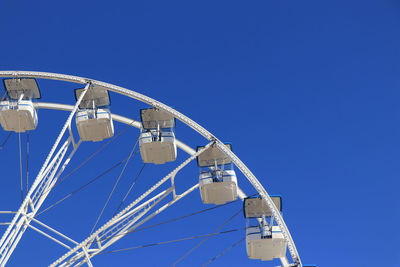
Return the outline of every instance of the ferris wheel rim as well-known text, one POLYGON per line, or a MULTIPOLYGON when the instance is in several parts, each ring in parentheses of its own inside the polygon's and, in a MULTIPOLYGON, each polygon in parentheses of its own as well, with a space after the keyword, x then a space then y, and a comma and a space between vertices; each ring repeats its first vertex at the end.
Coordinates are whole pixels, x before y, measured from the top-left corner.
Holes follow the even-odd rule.
POLYGON ((201 135, 208 140, 215 143, 225 154, 229 156, 235 165, 250 182, 264 200, 271 211, 279 226, 286 241, 292 260, 300 266, 302 266, 301 259, 289 230, 279 211, 274 205, 270 196, 256 177, 245 164, 241 161, 237 155, 230 150, 226 148, 224 144, 216 137, 203 127, 183 114, 165 104, 147 96, 132 90, 112 84, 88 78, 70 75, 46 72, 28 71, 0 71, 0 78, 34 78, 51 80, 55 80, 80 84, 91 84, 95 86, 103 87, 110 91, 123 95, 166 111, 201 135))

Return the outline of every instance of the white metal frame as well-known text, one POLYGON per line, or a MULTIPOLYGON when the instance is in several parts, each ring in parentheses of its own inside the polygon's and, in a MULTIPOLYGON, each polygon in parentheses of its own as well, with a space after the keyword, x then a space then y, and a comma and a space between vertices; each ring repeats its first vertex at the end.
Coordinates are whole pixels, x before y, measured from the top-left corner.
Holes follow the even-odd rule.
MULTIPOLYGON (((53 236, 52 237, 50 233, 47 233, 44 231, 48 230, 54 234, 55 234, 69 241, 74 245, 80 244, 79 243, 70 238, 56 230, 40 221, 34 218, 29 216, 26 214, 22 214, 22 216, 28 217, 34 222, 46 229, 41 230, 31 225, 26 225, 29 227, 43 235, 53 241, 68 249, 71 249, 71 246, 66 245, 65 243, 53 236)), ((8 211, 0 211, 0 214, 15 214, 18 212, 8 211)), ((12 223, 0 223, 0 225, 9 225, 12 223)))
MULTIPOLYGON (((36 78, 57 80, 82 84, 86 84, 86 91, 90 85, 103 87, 113 92, 121 94, 145 103, 168 112, 200 134, 212 143, 215 143, 224 153, 230 157, 232 161, 245 176, 264 200, 271 211, 287 242, 290 254, 293 261, 293 265, 302 266, 301 260, 293 240, 287 227, 280 213, 276 208, 267 192, 255 176, 239 158, 218 139, 203 127, 181 113, 158 101, 134 91, 121 87, 103 82, 75 76, 60 74, 42 72, 20 71, 0 71, 0 77, 29 78, 36 78)), ((25 230, 33 217, 48 194, 51 187, 55 182, 79 146, 80 140, 76 143, 71 135, 53 158, 53 154, 66 130, 70 125, 72 117, 76 110, 84 93, 80 98, 72 110, 70 115, 39 174, 19 210, 0 241, 0 265, 4 266, 25 230), (39 196, 36 205, 32 205, 32 201, 31 196, 37 188, 41 182, 45 181, 44 176, 50 173, 51 180, 45 184, 46 188, 39 196), (56 173, 68 148, 71 143, 73 143, 73 150, 63 164, 58 173, 56 173), (27 218, 21 215, 23 212, 31 216, 27 218), (32 210, 28 214, 28 209, 32 210)), ((65 110, 70 110, 70 106, 61 104, 43 103, 39 103, 35 107, 65 110)), ((193 155, 193 149, 177 141, 178 147, 193 155)), ((83 249, 86 260, 90 266, 90 252, 83 249)), ((113 115, 113 119, 123 121, 127 119, 117 115, 113 115)), ((281 259, 283 266, 290 266, 287 258, 281 259)), ((133 126, 140 127, 139 123, 131 120, 133 126)), ((239 197, 243 199, 245 196, 243 192, 239 192, 239 197)))
MULTIPOLYGON (((193 186, 180 195, 178 195, 171 201, 142 220, 138 221, 163 199, 174 191, 174 185, 153 197, 140 205, 135 207, 139 202, 143 200, 168 180, 172 180, 180 170, 192 161, 213 143, 209 143, 206 148, 194 154, 158 182, 147 191, 129 205, 81 243, 50 265, 51 266, 70 266, 84 256, 83 252, 77 253, 80 249, 88 251, 90 253, 88 257, 90 258, 96 255, 120 239, 152 217, 159 213, 166 208, 171 206, 199 186, 197 185, 193 186), (97 244, 97 248, 91 248, 92 244, 97 244)), ((87 257, 77 264, 77 267, 87 261, 87 257)))
POLYGON ((61 174, 78 148, 81 142, 75 143, 71 129, 71 121, 82 99, 90 85, 89 82, 86 86, 84 91, 71 112, 58 137, 46 159, 34 182, 15 216, 0 240, 0 265, 3 267, 8 260, 22 236, 45 199, 61 174), (70 136, 67 139, 56 152, 62 139, 66 132, 68 127, 70 136), (73 144, 73 148, 66 160, 64 158, 68 149, 71 144, 73 144))

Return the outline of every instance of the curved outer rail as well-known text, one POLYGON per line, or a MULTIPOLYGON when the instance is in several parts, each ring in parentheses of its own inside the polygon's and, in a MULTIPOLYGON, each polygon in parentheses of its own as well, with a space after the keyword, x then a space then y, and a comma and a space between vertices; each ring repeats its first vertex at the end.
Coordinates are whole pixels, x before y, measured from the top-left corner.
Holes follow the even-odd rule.
POLYGON ((280 213, 273 203, 272 200, 267 192, 255 176, 241 160, 218 139, 208 131, 197 123, 181 113, 162 103, 156 100, 131 90, 122 87, 107 83, 91 79, 76 76, 61 74, 43 72, 25 71, 0 71, 0 77, 27 78, 36 78, 56 80, 81 84, 86 84, 89 82, 95 86, 99 86, 116 93, 118 93, 145 103, 168 112, 176 118, 187 125, 210 141, 215 141, 218 147, 228 155, 236 166, 242 172, 264 200, 271 211, 277 223, 280 227, 283 235, 287 243, 290 254, 294 263, 302 267, 302 263, 294 242, 286 225, 280 213))

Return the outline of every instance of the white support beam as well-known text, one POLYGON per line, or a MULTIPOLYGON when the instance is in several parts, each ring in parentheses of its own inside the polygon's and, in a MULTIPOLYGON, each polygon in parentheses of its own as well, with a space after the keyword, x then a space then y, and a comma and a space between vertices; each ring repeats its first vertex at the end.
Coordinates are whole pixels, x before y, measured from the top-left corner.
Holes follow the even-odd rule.
POLYGON ((290 265, 288 259, 285 257, 281 257, 280 260, 282 264, 282 267, 289 267, 290 265))
POLYGON ((85 259, 89 267, 93 267, 92 263, 91 262, 90 257, 87 250, 85 249, 87 248, 82 248, 83 251, 85 256, 85 259))
POLYGON ((92 257, 96 255, 126 235, 131 227, 155 206, 162 200, 166 197, 172 193, 172 187, 158 194, 154 197, 137 207, 132 210, 133 212, 129 212, 130 217, 125 215, 123 219, 119 218, 112 219, 108 228, 99 233, 92 238, 91 241, 86 242, 86 244, 79 244, 76 248, 81 248, 84 253, 75 256, 67 260, 59 266, 69 266, 73 264, 77 261, 84 257, 83 262, 87 262, 92 257), (97 245, 99 248, 91 248, 92 245, 97 245))
POLYGON ((70 249, 72 248, 59 240, 46 233, 39 229, 29 224, 30 225, 25 225, 28 227, 34 230, 53 241, 68 249, 70 249))
MULTIPOLYGON (((172 188, 167 189, 169 190, 165 190, 155 196, 137 207, 124 214, 124 215, 114 219, 109 225, 109 227, 98 234, 93 240, 95 239, 101 242, 101 247, 104 248, 104 243, 115 236, 117 232, 122 232, 132 224, 138 220, 149 210, 170 194, 172 192, 172 188)), ((97 242, 90 242, 87 247, 89 248, 97 242)))
MULTIPOLYGON (((116 242, 120 239, 132 232, 140 226, 160 213, 180 200, 187 195, 192 192, 199 187, 199 184, 196 184, 164 205, 160 208, 156 210, 141 220, 139 222, 139 220, 134 224, 130 225, 130 227, 124 230, 124 232, 117 234, 114 238, 110 240, 104 245, 99 249, 94 250, 90 251, 93 253, 90 256, 91 258, 97 255, 116 242)), ((85 259, 84 259, 75 266, 80 266, 85 263, 85 259)))
POLYGON ((34 218, 29 216, 30 215, 24 215, 27 217, 38 224, 54 233, 67 240, 76 245, 79 244, 79 243, 63 234, 49 226, 38 220, 34 218))
MULTIPOLYGON (((160 200, 172 192, 172 187, 139 206, 143 208, 152 203, 148 209, 144 208, 141 214, 139 207, 135 208, 136 205, 151 193, 158 188, 164 183, 176 175, 178 172, 211 146, 215 142, 211 142, 203 148, 192 155, 186 160, 166 176, 159 181, 143 194, 110 220, 91 235, 81 243, 64 255, 50 265, 51 266, 70 266, 81 258, 77 255, 70 257, 83 248, 89 249, 91 245, 101 243, 101 246, 94 252, 90 252, 90 257, 95 256, 98 252, 103 250, 127 234, 129 229, 131 229, 132 225, 136 222, 154 207, 159 201, 154 201, 155 198, 160 200), (108 235, 110 229, 115 229, 116 222, 120 222, 122 217, 129 220, 131 216, 126 216, 126 214, 131 214, 132 210, 136 210, 139 214, 132 220, 115 231, 108 235)), ((196 188, 196 186, 189 189, 188 191, 191 192, 196 188)), ((183 193, 180 198, 175 198, 178 200, 187 194, 183 193)))
POLYGON ((53 186, 65 168, 76 151, 79 146, 75 146, 67 159, 63 161, 72 139, 72 136, 69 136, 62 146, 57 150, 61 141, 65 134, 67 129, 70 125, 73 118, 83 97, 87 91, 91 84, 87 83, 84 91, 81 95, 67 119, 44 163, 23 202, 6 231, 3 235, 0 241, 0 266, 5 266, 5 265, 19 242, 23 234, 29 225, 33 218, 51 190, 53 186), (30 217, 23 216, 28 213, 30 217))

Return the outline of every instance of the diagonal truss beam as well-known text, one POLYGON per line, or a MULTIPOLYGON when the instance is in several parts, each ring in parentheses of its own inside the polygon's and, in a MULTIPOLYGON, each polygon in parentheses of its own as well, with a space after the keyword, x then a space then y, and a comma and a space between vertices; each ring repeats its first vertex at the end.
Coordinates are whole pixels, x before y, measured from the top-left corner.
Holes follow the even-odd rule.
POLYGON ((195 153, 166 176, 159 181, 143 194, 110 220, 82 242, 50 265, 51 266, 70 266, 78 261, 78 266, 79 266, 105 249, 120 239, 128 234, 134 229, 172 205, 198 187, 198 184, 192 187, 180 195, 175 195, 174 199, 143 219, 139 220, 144 216, 163 199, 174 191, 174 187, 173 186, 151 198, 138 206, 136 205, 167 181, 173 179, 178 172, 211 146, 215 142, 211 142, 202 149, 195 153))
MULTIPOLYGON (((70 242, 74 245, 78 245, 79 243, 67 236, 49 226, 38 220, 32 217, 29 218, 32 219, 31 220, 47 230, 60 237, 70 242)), ((44 232, 44 230, 41 230, 31 225, 27 225, 29 227, 43 235, 63 246, 68 248, 71 249, 71 247, 65 244, 55 237, 53 236, 49 233, 44 232)), ((0 214, 15 214, 18 212, 10 211, 0 211, 0 214)), ((0 225, 9 225, 12 223, 0 223, 0 225)), ((29 217, 28 215, 24 214, 22 215, 28 217, 29 217)))
POLYGON ((91 83, 87 83, 83 92, 79 98, 70 114, 43 165, 30 189, 23 202, 0 241, 0 266, 4 267, 20 240, 22 236, 51 190, 59 177, 66 167, 80 145, 81 141, 75 142, 71 133, 71 122, 77 110, 79 105, 87 91, 91 85, 91 83), (68 128, 70 135, 64 143, 59 147, 61 141, 67 131, 68 128), (73 145, 73 149, 65 160, 64 159, 71 144, 73 145))
MULTIPOLYGON (((153 212, 142 219, 138 220, 124 231, 119 234, 117 234, 99 249, 90 249, 90 253, 89 257, 91 258, 100 253, 105 249, 123 237, 132 232, 140 226, 160 213, 180 200, 187 195, 192 192, 199 187, 199 184, 196 184, 181 194, 180 195, 176 195, 173 199, 158 209, 153 212)), ((80 266, 84 264, 87 260, 88 259, 83 259, 78 263, 77 262, 76 266, 80 266)), ((146 212, 150 212, 150 209, 149 211, 146 212)))

